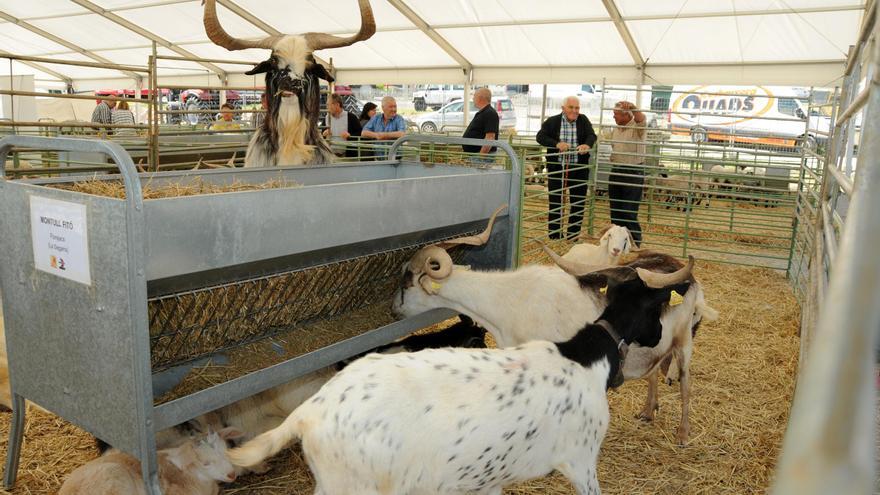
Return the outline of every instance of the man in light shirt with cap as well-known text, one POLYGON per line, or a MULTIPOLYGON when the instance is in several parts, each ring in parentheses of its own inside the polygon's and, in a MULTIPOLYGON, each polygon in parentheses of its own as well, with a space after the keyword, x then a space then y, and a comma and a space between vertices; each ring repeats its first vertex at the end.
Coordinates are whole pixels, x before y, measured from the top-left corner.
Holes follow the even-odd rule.
POLYGON ((612 168, 609 180, 608 192, 610 201, 610 214, 612 223, 629 229, 637 246, 641 244, 642 234, 638 219, 638 212, 643 193, 644 179, 644 163, 646 151, 645 141, 646 135, 646 117, 633 103, 626 101, 619 101, 614 108, 615 127, 603 129, 603 138, 611 142, 612 152, 610 159, 612 168))

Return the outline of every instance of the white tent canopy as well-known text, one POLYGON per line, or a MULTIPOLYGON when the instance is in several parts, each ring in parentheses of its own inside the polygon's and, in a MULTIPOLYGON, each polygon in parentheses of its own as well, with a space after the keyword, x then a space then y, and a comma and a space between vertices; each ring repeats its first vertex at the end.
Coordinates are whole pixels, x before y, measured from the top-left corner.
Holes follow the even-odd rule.
MULTIPOLYGON (((693 82, 731 84, 829 85, 842 75, 849 47, 856 39, 866 0, 372 0, 378 31, 370 40, 345 48, 317 51, 316 56, 332 62, 341 83, 416 83, 437 82, 512 83, 557 83, 606 82, 618 84, 669 84, 693 82)), ((231 53, 209 42, 202 26, 201 0, 0 0, 0 51, 12 54, 145 67, 155 40, 159 54, 257 62, 267 57, 266 50, 249 50, 231 53)), ((360 21, 355 0, 218 0, 219 17, 226 30, 235 37, 256 38, 269 34, 317 31, 346 35, 356 31, 360 21)), ((72 80, 77 89, 135 86, 131 72, 41 63, 12 63, 0 68, 0 75, 31 74, 44 83, 72 80)), ((165 83, 219 85, 224 77, 231 84, 260 84, 259 79, 242 75, 250 66, 159 60, 159 78, 165 83)))

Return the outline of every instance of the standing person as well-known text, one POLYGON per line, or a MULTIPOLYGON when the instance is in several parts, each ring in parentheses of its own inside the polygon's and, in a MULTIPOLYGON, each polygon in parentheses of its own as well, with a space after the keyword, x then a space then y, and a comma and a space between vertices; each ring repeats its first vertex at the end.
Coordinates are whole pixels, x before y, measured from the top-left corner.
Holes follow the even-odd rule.
MULTIPOLYGON (((128 102, 124 101, 119 101, 116 107, 111 113, 111 123, 115 125, 132 125, 136 124, 133 112, 129 108, 128 102)), ((135 129, 125 128, 115 129, 117 135, 132 135, 136 134, 135 129)))
POLYGON ((406 122, 401 116, 397 114, 397 104, 395 99, 389 95, 382 98, 382 113, 374 116, 364 127, 362 132, 362 136, 382 141, 386 141, 387 146, 381 146, 376 148, 376 155, 383 159, 387 156, 387 148, 391 143, 389 142, 404 136, 406 131, 406 122))
POLYGON ((211 124, 211 130, 221 131, 238 130, 240 129, 240 124, 234 121, 233 108, 231 104, 225 103, 221 106, 220 119, 211 124))
MULTIPOLYGON (((478 110, 462 136, 466 138, 496 140, 499 130, 499 115, 491 106, 491 91, 486 87, 476 89, 473 95, 473 103, 478 110)), ((463 152, 477 154, 470 157, 470 161, 474 163, 494 163, 494 158, 491 154, 497 150, 495 146, 462 145, 463 152)))
POLYGON ((615 104, 613 113, 616 126, 610 129, 603 129, 603 138, 609 139, 612 145, 612 152, 610 159, 612 166, 608 189, 611 220, 613 224, 627 227, 632 235, 637 246, 641 245, 642 233, 638 218, 638 212, 643 193, 644 179, 645 140, 646 136, 645 115, 636 109, 636 105, 628 101, 621 101, 615 104))
POLYGON ((561 218, 563 207, 562 201, 563 189, 568 188, 570 207, 567 234, 567 239, 576 239, 580 232, 588 187, 589 171, 587 167, 589 160, 589 151, 596 142, 597 137, 588 118, 580 113, 579 99, 574 96, 564 98, 560 114, 550 117, 544 122, 536 137, 537 142, 547 148, 547 161, 549 201, 548 222, 549 238, 558 239, 562 237, 563 222, 561 218), (577 155, 557 155, 576 149, 577 155))
MULTIPOLYGON (((102 124, 112 124, 112 111, 116 104, 116 102, 99 99, 91 117, 91 122, 102 124)), ((110 132, 110 128, 106 128, 107 132, 110 132)), ((100 128, 96 128, 98 131, 100 128)))
POLYGON ((348 146, 343 142, 348 140, 352 136, 359 137, 363 131, 357 116, 343 109, 344 103, 342 97, 336 93, 332 93, 328 101, 327 128, 323 131, 323 136, 331 141, 333 151, 337 156, 354 157, 358 157, 358 149, 348 146))
POLYGON ((261 110, 263 111, 254 112, 251 119, 251 124, 254 129, 261 127, 266 117, 266 113, 268 109, 268 96, 264 91, 261 95, 261 110))

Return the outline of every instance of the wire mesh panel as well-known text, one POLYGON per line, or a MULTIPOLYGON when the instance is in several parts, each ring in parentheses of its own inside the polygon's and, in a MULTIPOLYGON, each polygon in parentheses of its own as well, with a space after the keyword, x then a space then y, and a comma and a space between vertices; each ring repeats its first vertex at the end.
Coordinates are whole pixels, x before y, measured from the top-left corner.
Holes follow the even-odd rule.
MULTIPOLYGON (((265 277, 154 298, 149 301, 150 335, 153 371, 157 371, 264 338, 281 331, 319 320, 336 317, 373 304, 388 302, 388 308, 400 281, 402 267, 422 245, 417 245, 265 277)), ((449 249, 455 263, 459 261, 464 252, 461 248, 449 249)))

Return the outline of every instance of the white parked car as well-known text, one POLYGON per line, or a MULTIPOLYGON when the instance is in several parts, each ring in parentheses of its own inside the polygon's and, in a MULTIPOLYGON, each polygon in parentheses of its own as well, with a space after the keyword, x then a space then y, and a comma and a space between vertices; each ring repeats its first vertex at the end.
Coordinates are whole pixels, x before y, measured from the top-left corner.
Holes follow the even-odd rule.
MULTIPOLYGON (((455 100, 436 111, 416 116, 411 120, 421 132, 429 133, 441 131, 445 128, 452 128, 463 131, 466 124, 463 121, 463 100, 455 100)), ((516 128, 516 114, 512 101, 506 97, 492 98, 490 105, 499 113, 499 129, 516 128)), ((471 104, 467 123, 471 120, 476 113, 476 108, 471 104)))

